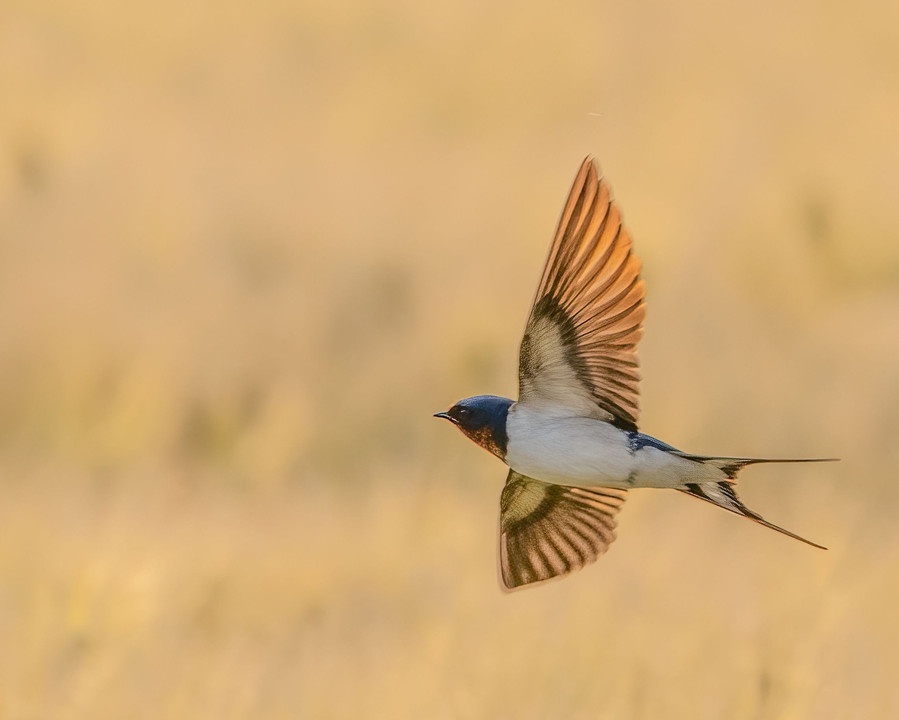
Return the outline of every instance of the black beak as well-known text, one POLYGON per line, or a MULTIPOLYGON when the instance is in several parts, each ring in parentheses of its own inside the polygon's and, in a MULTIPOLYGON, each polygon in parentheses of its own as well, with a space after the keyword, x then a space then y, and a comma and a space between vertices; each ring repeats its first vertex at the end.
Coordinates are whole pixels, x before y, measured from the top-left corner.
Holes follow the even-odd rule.
POLYGON ((452 421, 452 417, 446 412, 445 412, 434 413, 434 417, 439 418, 443 418, 452 421))

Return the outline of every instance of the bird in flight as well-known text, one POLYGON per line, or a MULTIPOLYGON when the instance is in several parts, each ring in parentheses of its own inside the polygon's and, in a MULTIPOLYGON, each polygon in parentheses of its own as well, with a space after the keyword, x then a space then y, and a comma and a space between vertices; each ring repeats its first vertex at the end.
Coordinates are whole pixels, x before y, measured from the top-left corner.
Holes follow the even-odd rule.
POLYGON ((470 397, 435 415, 453 423, 468 437, 511 467, 500 499, 499 571, 502 588, 510 591, 564 575, 595 561, 615 539, 616 517, 631 487, 674 488, 813 546, 823 547, 767 521, 744 505, 735 492, 736 474, 746 465, 775 462, 825 462, 833 459, 777 459, 705 456, 686 453, 638 431, 638 366, 636 351, 645 314, 644 289, 640 264, 609 188, 590 156, 582 164, 564 207, 537 290, 519 352, 519 401, 488 395, 470 397))

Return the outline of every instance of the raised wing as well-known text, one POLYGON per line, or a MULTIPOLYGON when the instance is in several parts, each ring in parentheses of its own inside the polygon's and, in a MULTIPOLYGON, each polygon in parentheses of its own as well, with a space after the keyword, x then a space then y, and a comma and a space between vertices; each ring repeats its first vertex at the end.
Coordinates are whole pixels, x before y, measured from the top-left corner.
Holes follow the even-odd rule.
POLYGON ((625 499, 627 491, 617 489, 569 487, 534 480, 510 470, 500 501, 499 565, 502 585, 505 590, 510 590, 570 573, 596 560, 615 539, 616 515, 625 499))
POLYGON ((612 201, 608 184, 599 176, 595 162, 588 156, 583 163, 571 189, 550 250, 521 345, 519 374, 520 403, 561 407, 589 417, 604 420, 626 430, 637 430, 639 374, 635 348, 642 334, 642 324, 645 314, 644 285, 640 275, 641 263, 632 250, 631 238, 622 225, 620 213, 612 201))

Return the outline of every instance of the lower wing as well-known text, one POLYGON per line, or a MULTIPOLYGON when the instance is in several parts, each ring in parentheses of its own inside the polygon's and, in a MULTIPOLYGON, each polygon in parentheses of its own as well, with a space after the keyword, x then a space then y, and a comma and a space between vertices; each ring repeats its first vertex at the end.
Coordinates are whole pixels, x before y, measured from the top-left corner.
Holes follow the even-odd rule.
POLYGON ((594 561, 606 551, 615 538, 616 516, 626 497, 626 491, 618 489, 572 487, 541 482, 510 470, 500 501, 499 565, 501 585, 507 591, 565 575, 594 561))

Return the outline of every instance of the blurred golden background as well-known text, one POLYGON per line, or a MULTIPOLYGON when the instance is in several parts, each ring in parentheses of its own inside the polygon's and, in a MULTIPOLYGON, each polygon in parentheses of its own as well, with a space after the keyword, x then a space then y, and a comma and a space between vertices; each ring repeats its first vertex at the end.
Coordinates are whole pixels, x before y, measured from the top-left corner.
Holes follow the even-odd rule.
POLYGON ((737 718, 889 718, 899 716, 899 530, 896 525, 899 415, 899 4, 792 2, 411 2, 84 2, 5 0, 0 24, 0 718, 737 718), (772 520, 832 548, 822 553, 674 492, 634 492, 620 518, 619 541, 597 565, 558 583, 505 597, 495 576, 496 514, 505 467, 430 415, 469 394, 516 394, 517 345, 555 223, 579 162, 597 154, 645 264, 649 313, 642 350, 644 430, 693 453, 843 457, 840 465, 751 468, 742 476, 743 499, 772 520))

